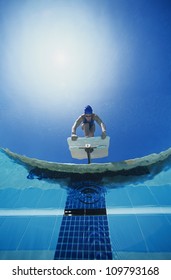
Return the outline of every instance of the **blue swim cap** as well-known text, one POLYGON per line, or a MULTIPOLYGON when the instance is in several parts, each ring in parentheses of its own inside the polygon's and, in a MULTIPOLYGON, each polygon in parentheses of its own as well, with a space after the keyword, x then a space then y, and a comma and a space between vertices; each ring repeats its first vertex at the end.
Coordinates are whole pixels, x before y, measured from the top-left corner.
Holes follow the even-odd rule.
POLYGON ((91 106, 89 105, 87 105, 84 110, 84 113, 87 114, 92 114, 93 110, 91 106))

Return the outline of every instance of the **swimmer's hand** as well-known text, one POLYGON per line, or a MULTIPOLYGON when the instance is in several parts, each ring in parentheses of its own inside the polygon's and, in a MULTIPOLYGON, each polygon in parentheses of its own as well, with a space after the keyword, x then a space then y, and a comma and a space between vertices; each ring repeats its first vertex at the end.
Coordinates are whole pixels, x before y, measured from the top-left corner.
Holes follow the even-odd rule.
POLYGON ((101 138, 104 139, 106 138, 106 131, 103 131, 101 135, 101 138))
POLYGON ((76 141, 78 137, 76 134, 72 134, 71 136, 71 140, 74 141, 76 141))

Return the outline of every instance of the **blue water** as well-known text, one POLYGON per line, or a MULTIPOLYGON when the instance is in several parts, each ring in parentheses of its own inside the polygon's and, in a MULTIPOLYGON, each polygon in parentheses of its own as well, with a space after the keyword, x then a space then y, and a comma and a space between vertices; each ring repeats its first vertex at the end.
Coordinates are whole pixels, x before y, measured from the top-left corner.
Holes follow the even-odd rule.
MULTIPOLYGON (((80 241, 80 246, 73 247, 72 255, 67 254, 68 250, 66 244, 62 244, 61 247, 65 253, 66 258, 89 258, 93 259, 97 258, 130 259, 171 259, 171 185, 170 180, 171 172, 170 168, 161 172, 152 179, 147 180, 143 183, 140 175, 140 180, 135 184, 126 184, 117 188, 114 181, 107 187, 92 184, 86 185, 77 181, 77 188, 70 185, 65 180, 44 179, 40 180, 35 178, 31 180, 27 178, 29 171, 25 166, 8 157, 2 150, 0 156, 0 259, 54 259, 55 253, 59 246, 61 230, 65 233, 71 229, 62 227, 63 223, 70 218, 89 223, 89 229, 86 236, 82 233, 83 241, 80 241), (64 209, 68 211, 74 211, 74 215, 68 215, 64 216, 64 209), (86 210, 88 214, 83 214, 80 209, 86 210), (92 233, 95 235, 91 240, 92 233), (103 224, 105 228, 105 235, 104 232, 103 224), (82 252, 86 252, 84 256, 82 252)), ((71 230, 67 241, 71 245, 74 241, 71 237, 71 230)), ((65 255, 60 251, 58 258, 65 255)))
MULTIPOLYGON (((165 150, 170 146, 171 138, 170 122, 171 84, 171 4, 170 0, 121 0, 62 1, 58 0, 40 1, 31 0, 27 1, 0 1, 0 19, 1 33, 0 56, 1 60, 0 75, 1 108, 0 115, 1 137, 1 147, 7 147, 17 153, 31 157, 64 163, 85 163, 71 158, 66 139, 70 135, 72 126, 76 118, 82 113, 88 102, 105 123, 111 140, 108 158, 93 160, 95 162, 121 161, 127 159, 140 157, 165 150)), ((117 259, 141 258, 171 259, 171 181, 171 170, 169 165, 167 170, 161 172, 152 179, 147 179, 143 182, 140 176, 136 184, 111 182, 108 186, 96 185, 96 190, 90 185, 74 190, 77 198, 76 209, 71 209, 71 220, 80 211, 76 219, 82 220, 79 200, 84 201, 84 208, 90 206, 89 212, 84 216, 93 218, 95 237, 89 244, 83 241, 90 240, 89 236, 84 236, 81 247, 85 254, 74 247, 69 257, 92 258, 110 258, 117 259), (99 207, 94 220, 93 203, 104 196, 104 204, 99 207), (103 246, 106 240, 96 234, 103 226, 109 241, 103 246), (98 222, 98 217, 103 220, 98 222)), ((66 205, 72 187, 67 180, 42 179, 37 176, 29 179, 28 175, 30 170, 8 157, 0 150, 0 259, 53 259, 67 256, 63 251, 66 244, 62 244, 60 238, 63 229, 66 205)), ((77 130, 78 136, 83 136, 81 128, 77 130)), ((97 125, 96 136, 100 135, 101 131, 97 125)), ((86 226, 90 226, 92 222, 85 221, 86 226)), ((75 244, 73 239, 68 244, 75 244)), ((67 223, 70 217, 66 216, 67 223)))

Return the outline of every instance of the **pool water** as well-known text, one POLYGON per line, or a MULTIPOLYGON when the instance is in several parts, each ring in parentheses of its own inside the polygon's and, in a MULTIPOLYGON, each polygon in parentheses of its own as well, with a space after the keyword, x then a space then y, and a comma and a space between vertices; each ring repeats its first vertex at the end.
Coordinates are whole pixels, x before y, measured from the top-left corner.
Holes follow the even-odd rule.
POLYGON ((105 186, 89 179, 72 183, 65 180, 59 180, 46 178, 41 180, 37 177, 29 177, 29 171, 26 166, 7 156, 2 149, 0 152, 0 259, 104 259, 171 259, 171 170, 169 166, 153 178, 142 181, 140 176, 139 182, 133 183, 127 183, 116 185, 114 181, 105 186))

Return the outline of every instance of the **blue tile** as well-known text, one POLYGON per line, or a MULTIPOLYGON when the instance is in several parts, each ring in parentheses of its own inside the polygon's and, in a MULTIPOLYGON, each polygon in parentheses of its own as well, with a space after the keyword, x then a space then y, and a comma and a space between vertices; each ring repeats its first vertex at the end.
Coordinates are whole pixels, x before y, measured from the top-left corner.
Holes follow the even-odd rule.
POLYGON ((42 190, 38 188, 34 188, 30 187, 30 188, 25 189, 21 191, 20 195, 15 205, 15 208, 37 208, 38 201, 39 201, 43 191, 42 190))
POLYGON ((16 203, 20 196, 21 192, 22 191, 14 188, 8 188, 6 189, 0 190, 0 208, 4 208, 8 209, 11 208, 15 208, 16 203))
POLYGON ((0 216, 0 230, 1 232, 1 227, 4 222, 6 218, 7 217, 0 216))
POLYGON ((106 204, 107 208, 114 207, 132 207, 131 202, 128 195, 125 187, 121 188, 117 188, 113 189, 107 191, 106 198, 106 204))
POLYGON ((55 217, 51 217, 47 216, 49 217, 32 217, 24 235, 22 239, 21 243, 19 247, 19 250, 46 250, 49 248, 55 224, 55 217))
POLYGON ((165 215, 144 215, 138 217, 139 222, 144 236, 148 245, 150 253, 151 252, 171 252, 171 225, 166 218, 165 215))
POLYGON ((44 190, 40 199, 38 202, 38 208, 64 208, 64 204, 62 198, 62 197, 66 191, 64 192, 63 190, 59 189, 51 189, 49 190, 44 190))
POLYGON ((101 258, 105 259, 109 259, 109 255, 107 251, 108 249, 110 253, 110 259, 111 257, 111 249, 109 235, 109 230, 107 226, 103 227, 104 224, 106 224, 107 219, 106 215, 100 218, 96 216, 64 216, 60 230, 57 246, 56 248, 55 259, 101 259, 101 258), (70 227, 71 223, 74 226, 70 227))
POLYGON ((109 215, 108 217, 110 233, 112 245, 112 248, 114 252, 121 251, 128 251, 132 252, 137 251, 146 252, 148 249, 146 245, 145 241, 138 224, 136 217, 133 215, 109 215))
POLYGON ((26 217, 6 217, 4 222, 2 223, 0 233, 0 250, 15 250, 17 249, 25 231, 29 222, 30 218, 26 217))
POLYGON ((171 226, 171 214, 167 214, 167 216, 165 213, 165 216, 171 226))
POLYGON ((129 187, 126 189, 130 200, 133 207, 139 206, 152 205, 156 205, 156 201, 149 188, 144 185, 143 186, 133 187, 129 187))
POLYGON ((160 185, 162 186, 154 186, 150 188, 151 191, 158 204, 159 205, 163 205, 161 206, 167 205, 171 206, 171 185, 162 185, 164 186, 160 185))
POLYGON ((60 229, 61 222, 62 220, 62 216, 57 216, 55 220, 54 228, 53 229, 50 243, 49 248, 51 250, 55 250, 57 242, 60 229))

